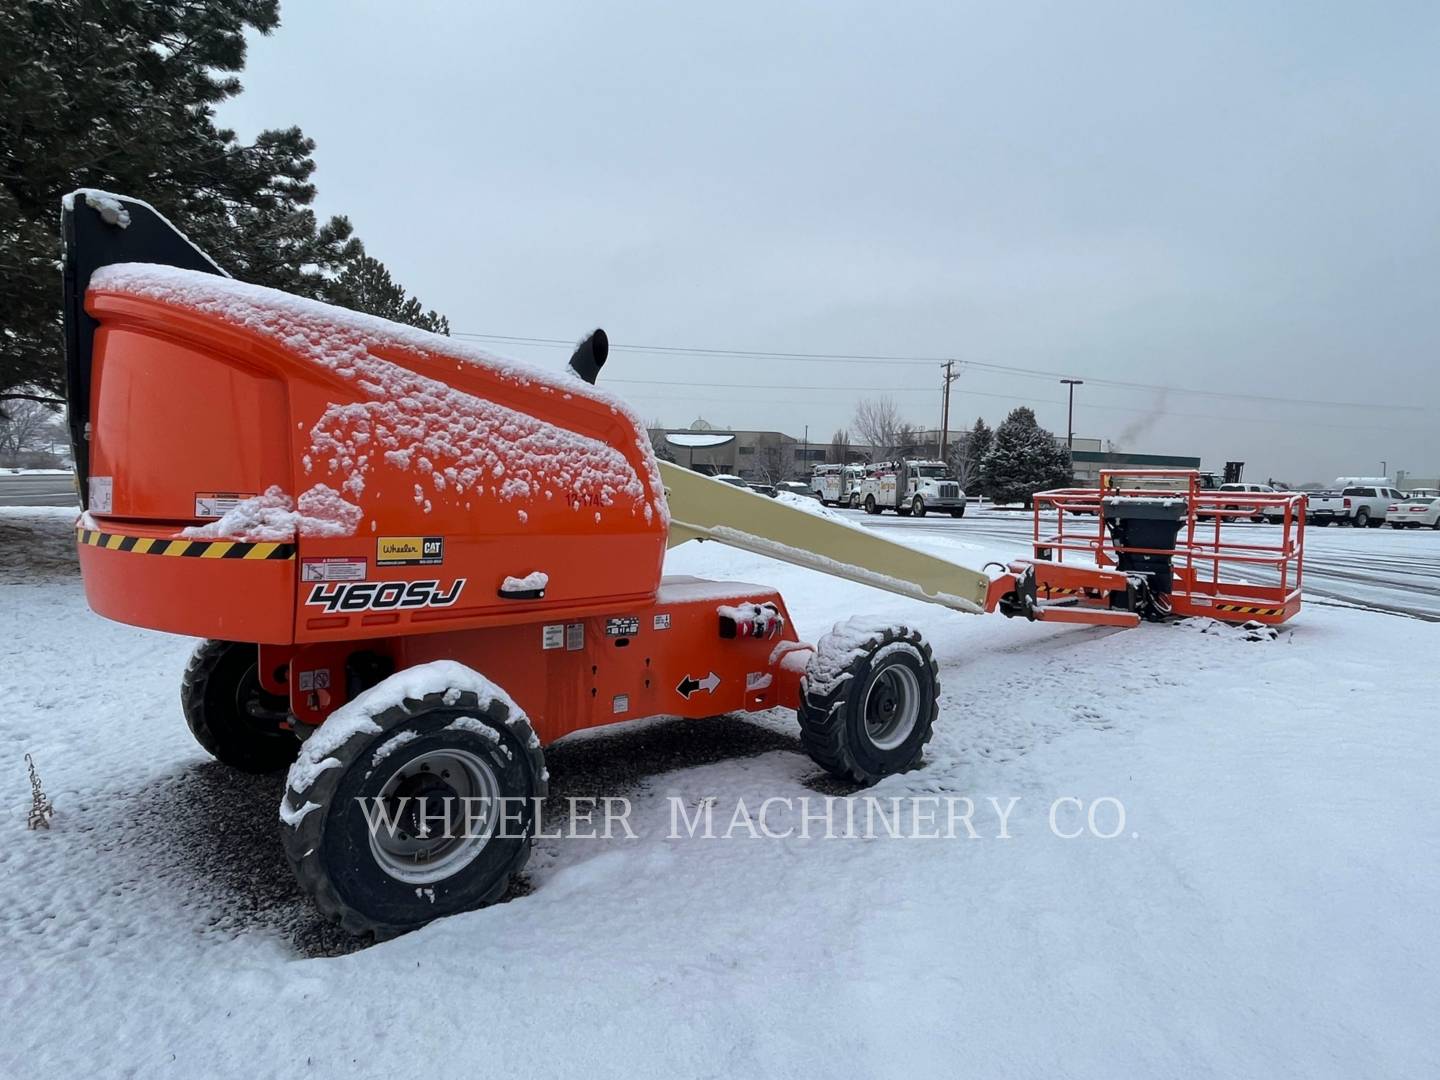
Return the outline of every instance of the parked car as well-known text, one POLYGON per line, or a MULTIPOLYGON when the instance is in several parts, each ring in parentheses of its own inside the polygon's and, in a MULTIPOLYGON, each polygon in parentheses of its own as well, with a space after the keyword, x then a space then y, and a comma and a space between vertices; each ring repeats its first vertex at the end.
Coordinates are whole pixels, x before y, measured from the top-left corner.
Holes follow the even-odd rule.
POLYGON ((1440 529, 1440 497, 1423 497, 1419 499, 1412 497, 1387 507, 1386 521, 1391 527, 1396 529, 1427 526, 1433 529, 1440 529))
POLYGON ((1397 489, 1387 486, 1356 485, 1345 487, 1342 492, 1346 520, 1355 527, 1378 527, 1384 523, 1390 506, 1404 501, 1404 494, 1397 489))
POLYGON ((774 498, 777 493, 777 489, 775 485, 761 482, 753 482, 749 484, 750 489, 758 493, 774 498))
POLYGON ((795 481, 778 481, 775 486, 778 492, 783 492, 813 498, 820 499, 819 495, 811 486, 795 481))
POLYGON ((711 478, 741 488, 750 489, 751 485, 743 477, 733 474, 713 474, 711 478))

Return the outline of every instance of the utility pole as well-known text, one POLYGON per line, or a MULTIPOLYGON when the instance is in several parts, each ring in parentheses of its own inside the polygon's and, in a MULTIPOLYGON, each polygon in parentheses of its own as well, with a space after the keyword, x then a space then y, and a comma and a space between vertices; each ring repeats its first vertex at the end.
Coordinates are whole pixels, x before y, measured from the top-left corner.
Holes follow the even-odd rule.
POLYGON ((952 372, 955 362, 949 359, 944 365, 941 434, 939 450, 939 460, 943 462, 947 460, 950 390, 951 383, 960 376, 952 372))
POLYGON ((1064 378, 1060 380, 1062 384, 1067 384, 1069 389, 1069 400, 1067 420, 1067 449, 1073 452, 1073 420, 1074 388, 1078 385, 1083 385, 1084 381, 1079 379, 1064 378))

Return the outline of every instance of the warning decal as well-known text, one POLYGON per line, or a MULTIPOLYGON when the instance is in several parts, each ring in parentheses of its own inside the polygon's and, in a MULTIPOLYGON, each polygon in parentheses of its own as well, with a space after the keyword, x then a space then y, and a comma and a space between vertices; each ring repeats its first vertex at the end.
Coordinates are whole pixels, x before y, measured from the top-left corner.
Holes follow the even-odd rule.
POLYGON ((302 559, 302 582, 355 581, 363 580, 366 576, 368 562, 364 557, 324 557, 302 559))
POLYGON ((256 497, 254 492, 196 492, 194 496, 194 516, 198 518, 218 518, 223 516, 234 508, 239 502, 256 497))
POLYGON ((94 512, 105 513, 111 512, 113 507, 113 477, 107 476, 89 476, 88 481, 88 497, 89 509, 94 512))

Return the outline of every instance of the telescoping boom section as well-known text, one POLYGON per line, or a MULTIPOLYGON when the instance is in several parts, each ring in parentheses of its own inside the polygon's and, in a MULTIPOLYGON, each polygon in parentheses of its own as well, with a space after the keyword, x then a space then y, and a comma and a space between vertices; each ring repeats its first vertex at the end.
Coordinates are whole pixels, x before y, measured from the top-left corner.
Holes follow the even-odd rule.
POLYGON ((1230 622, 1282 623, 1300 610, 1305 496, 1297 493, 1243 494, 1202 490, 1197 472, 1177 470, 1106 471, 1098 488, 1061 489, 1039 493, 1033 501, 1032 558, 1014 560, 993 577, 885 539, 867 530, 801 511, 663 461, 660 465, 672 516, 669 546, 693 539, 714 541, 957 610, 1000 613, 1038 621, 1133 626, 1145 618, 1203 615, 1230 622), (1257 516, 1279 525, 1247 526, 1257 516))

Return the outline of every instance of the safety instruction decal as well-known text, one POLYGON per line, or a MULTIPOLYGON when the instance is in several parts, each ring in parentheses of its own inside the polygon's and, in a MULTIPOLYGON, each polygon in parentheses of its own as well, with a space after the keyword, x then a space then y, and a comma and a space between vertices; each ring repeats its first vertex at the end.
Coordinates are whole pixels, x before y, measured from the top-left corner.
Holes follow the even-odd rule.
POLYGON ((256 492, 195 492, 194 497, 194 517, 199 518, 209 518, 213 519, 222 517, 242 501, 256 497, 256 492))
POLYGON ((108 513, 112 511, 113 505, 113 490, 114 484, 113 477, 107 476, 89 476, 88 481, 88 509, 95 512, 108 513))
POLYGON ((332 557, 310 558, 302 559, 302 582, 362 581, 366 576, 368 564, 364 557, 332 557))

